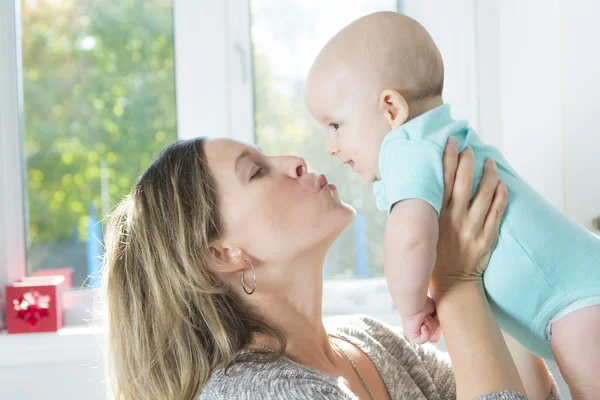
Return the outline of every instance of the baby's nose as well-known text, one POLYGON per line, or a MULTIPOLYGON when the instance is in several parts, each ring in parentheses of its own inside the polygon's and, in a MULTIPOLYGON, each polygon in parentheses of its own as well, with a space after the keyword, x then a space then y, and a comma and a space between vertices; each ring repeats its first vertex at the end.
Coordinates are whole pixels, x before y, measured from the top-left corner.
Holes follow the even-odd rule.
POLYGON ((335 156, 339 153, 339 149, 337 145, 337 141, 335 137, 335 133, 331 132, 328 136, 327 145, 327 151, 330 155, 335 156))

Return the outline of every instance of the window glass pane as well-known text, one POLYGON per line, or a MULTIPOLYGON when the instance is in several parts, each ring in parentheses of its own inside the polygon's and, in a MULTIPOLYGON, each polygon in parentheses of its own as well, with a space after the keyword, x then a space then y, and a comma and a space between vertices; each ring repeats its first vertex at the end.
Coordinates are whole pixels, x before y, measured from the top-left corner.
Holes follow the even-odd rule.
POLYGON ((176 139, 175 120, 172 7, 171 0, 22 0, 22 41, 25 120, 25 158, 27 169, 28 233, 28 261, 30 274, 45 269, 66 267, 74 269, 74 287, 80 286, 92 270, 98 266, 102 250, 100 242, 104 218, 113 206, 127 193, 138 176, 165 145, 176 139))
POLYGON ((383 274, 383 262, 382 245, 386 215, 376 210, 372 186, 363 183, 358 176, 353 176, 349 168, 327 154, 325 150, 326 136, 324 130, 313 120, 305 106, 303 98, 304 81, 312 62, 323 45, 338 31, 353 20, 372 12, 386 10, 396 11, 397 0, 332 0, 328 1, 308 0, 251 0, 254 69, 256 141, 267 154, 293 154, 305 157, 310 168, 326 174, 329 180, 338 186, 340 197, 357 210, 357 218, 353 225, 342 234, 329 253, 325 268, 326 277, 371 276, 383 274))

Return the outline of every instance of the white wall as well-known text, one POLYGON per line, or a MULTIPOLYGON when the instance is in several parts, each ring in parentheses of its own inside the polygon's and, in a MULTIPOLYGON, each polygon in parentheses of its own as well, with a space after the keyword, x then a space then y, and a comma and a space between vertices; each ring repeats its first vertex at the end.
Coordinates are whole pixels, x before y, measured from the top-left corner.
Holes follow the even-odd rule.
POLYGON ((600 2, 592 0, 552 0, 505 0, 475 3, 480 129, 485 139, 501 148, 509 161, 522 176, 553 204, 579 223, 589 227, 591 219, 600 215, 600 129, 596 125, 596 94, 600 89, 600 57, 597 51, 600 27, 596 21, 600 11, 600 2))
POLYGON ((560 39, 560 16, 557 2, 544 0, 476 2, 480 117, 481 132, 484 138, 500 148, 513 167, 548 200, 560 209, 564 209, 564 191, 562 111, 560 91, 561 68, 560 39))
POLYGON ((474 27, 475 21, 475 0, 443 1, 402 0, 403 12, 418 21, 428 30, 438 47, 444 60, 445 74, 444 101, 451 104, 454 118, 461 119, 467 119, 475 129, 479 129, 479 122, 477 94, 477 79, 475 53, 475 46, 476 40, 474 27), (431 11, 434 6, 437 12, 431 11))
POLYGON ((600 27, 598 20, 600 13, 600 3, 596 0, 563 0, 561 4, 562 78, 563 118, 564 142, 565 204, 566 213, 576 221, 588 225, 592 218, 600 215, 600 125, 597 118, 599 114, 598 95, 600 91, 600 55, 599 51, 600 27))

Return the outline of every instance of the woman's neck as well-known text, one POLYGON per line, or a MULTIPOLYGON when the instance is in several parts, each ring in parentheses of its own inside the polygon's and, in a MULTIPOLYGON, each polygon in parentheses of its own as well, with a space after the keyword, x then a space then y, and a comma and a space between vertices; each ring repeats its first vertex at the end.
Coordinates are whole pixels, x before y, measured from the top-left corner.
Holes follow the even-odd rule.
MULTIPOLYGON (((322 312, 323 277, 322 272, 324 257, 310 259, 296 260, 293 265, 286 265, 286 271, 297 271, 289 275, 290 284, 283 290, 258 296, 254 305, 263 317, 280 329, 285 336, 287 342, 286 351, 286 357, 301 364, 322 370, 324 364, 332 364, 334 354, 323 323, 322 312)), ((274 349, 278 347, 276 340, 257 333, 255 340, 268 347, 274 349)))

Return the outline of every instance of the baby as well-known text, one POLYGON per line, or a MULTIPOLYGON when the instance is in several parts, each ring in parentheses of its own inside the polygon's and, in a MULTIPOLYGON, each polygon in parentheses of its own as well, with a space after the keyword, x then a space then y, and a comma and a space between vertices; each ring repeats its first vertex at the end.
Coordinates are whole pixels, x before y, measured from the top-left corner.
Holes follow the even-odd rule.
POLYGON ((474 188, 478 185, 486 158, 496 160, 499 175, 508 188, 509 202, 495 250, 484 275, 484 283, 490 302, 500 326, 531 352, 547 359, 555 359, 574 393, 578 391, 600 396, 600 281, 600 240, 556 210, 517 175, 496 148, 484 144, 467 122, 452 120, 449 106, 442 101, 444 74, 442 58, 430 35, 419 23, 401 14, 382 12, 359 19, 342 30, 323 49, 312 66, 306 85, 306 102, 311 113, 328 131, 328 152, 347 164, 367 182, 373 182, 378 208, 389 213, 384 242, 385 273, 394 303, 401 314, 405 334, 417 343, 423 343, 435 335, 438 327, 433 301, 427 295, 430 278, 435 264, 439 214, 443 195, 442 153, 448 138, 455 137, 461 150, 469 146, 474 150, 477 166, 474 188))

